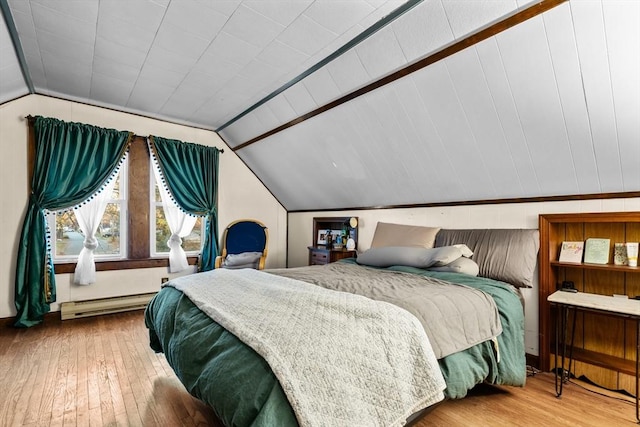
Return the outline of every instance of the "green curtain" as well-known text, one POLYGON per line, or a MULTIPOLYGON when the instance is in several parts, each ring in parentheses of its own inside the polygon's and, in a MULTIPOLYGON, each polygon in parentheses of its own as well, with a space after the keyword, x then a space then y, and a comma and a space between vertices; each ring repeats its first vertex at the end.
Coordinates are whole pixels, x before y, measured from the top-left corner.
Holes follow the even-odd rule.
POLYGON ((163 179, 172 197, 179 207, 189 214, 205 217, 205 236, 199 263, 199 271, 206 271, 214 269, 216 258, 218 254, 218 230, 217 207, 218 168, 220 151, 215 147, 211 147, 153 136, 149 140, 152 154, 157 160, 163 175, 163 179))
POLYGON ((34 123, 35 145, 35 155, 30 196, 18 248, 15 284, 15 304, 17 311, 15 327, 29 327, 42 322, 44 314, 50 310, 49 304, 56 300, 55 278, 47 233, 45 210, 58 210, 73 207, 87 200, 112 176, 127 150, 132 137, 132 133, 96 127, 79 123, 73 123, 37 116, 34 123))

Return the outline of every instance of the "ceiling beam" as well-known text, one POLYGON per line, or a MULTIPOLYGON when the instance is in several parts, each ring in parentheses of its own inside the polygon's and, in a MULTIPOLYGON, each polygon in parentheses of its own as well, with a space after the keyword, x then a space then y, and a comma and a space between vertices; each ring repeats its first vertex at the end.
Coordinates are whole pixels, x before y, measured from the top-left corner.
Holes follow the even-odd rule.
POLYGON ((0 6, 14 49, 20 65, 21 70, 25 83, 27 86, 30 94, 34 94, 35 90, 30 75, 24 54, 19 39, 17 31, 7 0, 0 0, 0 6))
POLYGON ((545 12, 569 0, 541 0, 541 1, 525 9, 511 15, 452 44, 444 47, 438 51, 399 70, 377 80, 361 88, 351 92, 333 101, 253 138, 233 148, 234 152, 242 149, 248 146, 298 124, 356 98, 395 81, 455 54, 463 50, 545 12))

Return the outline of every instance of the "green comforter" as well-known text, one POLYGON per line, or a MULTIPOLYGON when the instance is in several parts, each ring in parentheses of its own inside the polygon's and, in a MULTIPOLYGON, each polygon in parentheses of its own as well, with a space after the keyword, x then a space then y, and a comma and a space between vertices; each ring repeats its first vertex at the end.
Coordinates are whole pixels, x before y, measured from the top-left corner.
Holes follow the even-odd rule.
MULTIPOLYGON (((289 426, 297 425, 295 416, 277 380, 266 362, 258 354, 204 314, 181 292, 171 287, 164 287, 149 304, 145 312, 145 322, 149 330, 151 347, 158 352, 164 352, 168 362, 188 391, 211 406, 226 426, 289 426)), ((447 384, 445 395, 451 398, 461 398, 475 385, 484 381, 491 383, 523 386, 526 378, 524 339, 524 315, 518 295, 506 284, 492 280, 453 273, 438 273, 407 267, 389 267, 395 270, 430 276, 480 289, 493 297, 498 307, 504 332, 498 337, 500 362, 497 362, 492 342, 485 342, 466 350, 443 358, 439 362, 447 384)))

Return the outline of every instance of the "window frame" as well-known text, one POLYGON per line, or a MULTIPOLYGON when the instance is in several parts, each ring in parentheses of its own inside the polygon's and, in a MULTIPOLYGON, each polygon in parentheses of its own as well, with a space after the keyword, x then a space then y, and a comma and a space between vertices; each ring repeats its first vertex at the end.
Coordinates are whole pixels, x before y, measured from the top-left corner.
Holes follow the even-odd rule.
MULTIPOLYGON (((95 262, 120 260, 126 260, 128 256, 127 252, 128 220, 128 192, 129 188, 128 183, 128 154, 121 164, 118 172, 120 181, 119 185, 120 195, 120 199, 112 199, 107 203, 117 203, 120 207, 120 250, 119 254, 101 254, 94 252, 94 258, 95 262)), ((55 235, 57 211, 47 212, 46 219, 50 237, 53 240, 57 239, 55 235)), ((52 258, 54 264, 77 263, 78 255, 67 255, 57 256, 53 251, 52 258)), ((55 241, 52 241, 50 246, 55 247, 55 241)))

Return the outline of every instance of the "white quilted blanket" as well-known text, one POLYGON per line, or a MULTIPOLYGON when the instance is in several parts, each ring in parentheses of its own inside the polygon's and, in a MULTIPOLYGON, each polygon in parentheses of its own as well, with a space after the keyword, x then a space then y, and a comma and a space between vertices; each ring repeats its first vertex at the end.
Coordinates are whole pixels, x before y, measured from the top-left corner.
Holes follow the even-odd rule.
POLYGON ((301 426, 401 426, 407 417, 418 410, 442 400, 445 383, 428 339, 419 321, 407 311, 391 304, 352 294, 328 290, 311 284, 254 270, 218 270, 173 279, 168 284, 182 291, 204 312, 251 347, 268 362, 287 396, 301 426))

